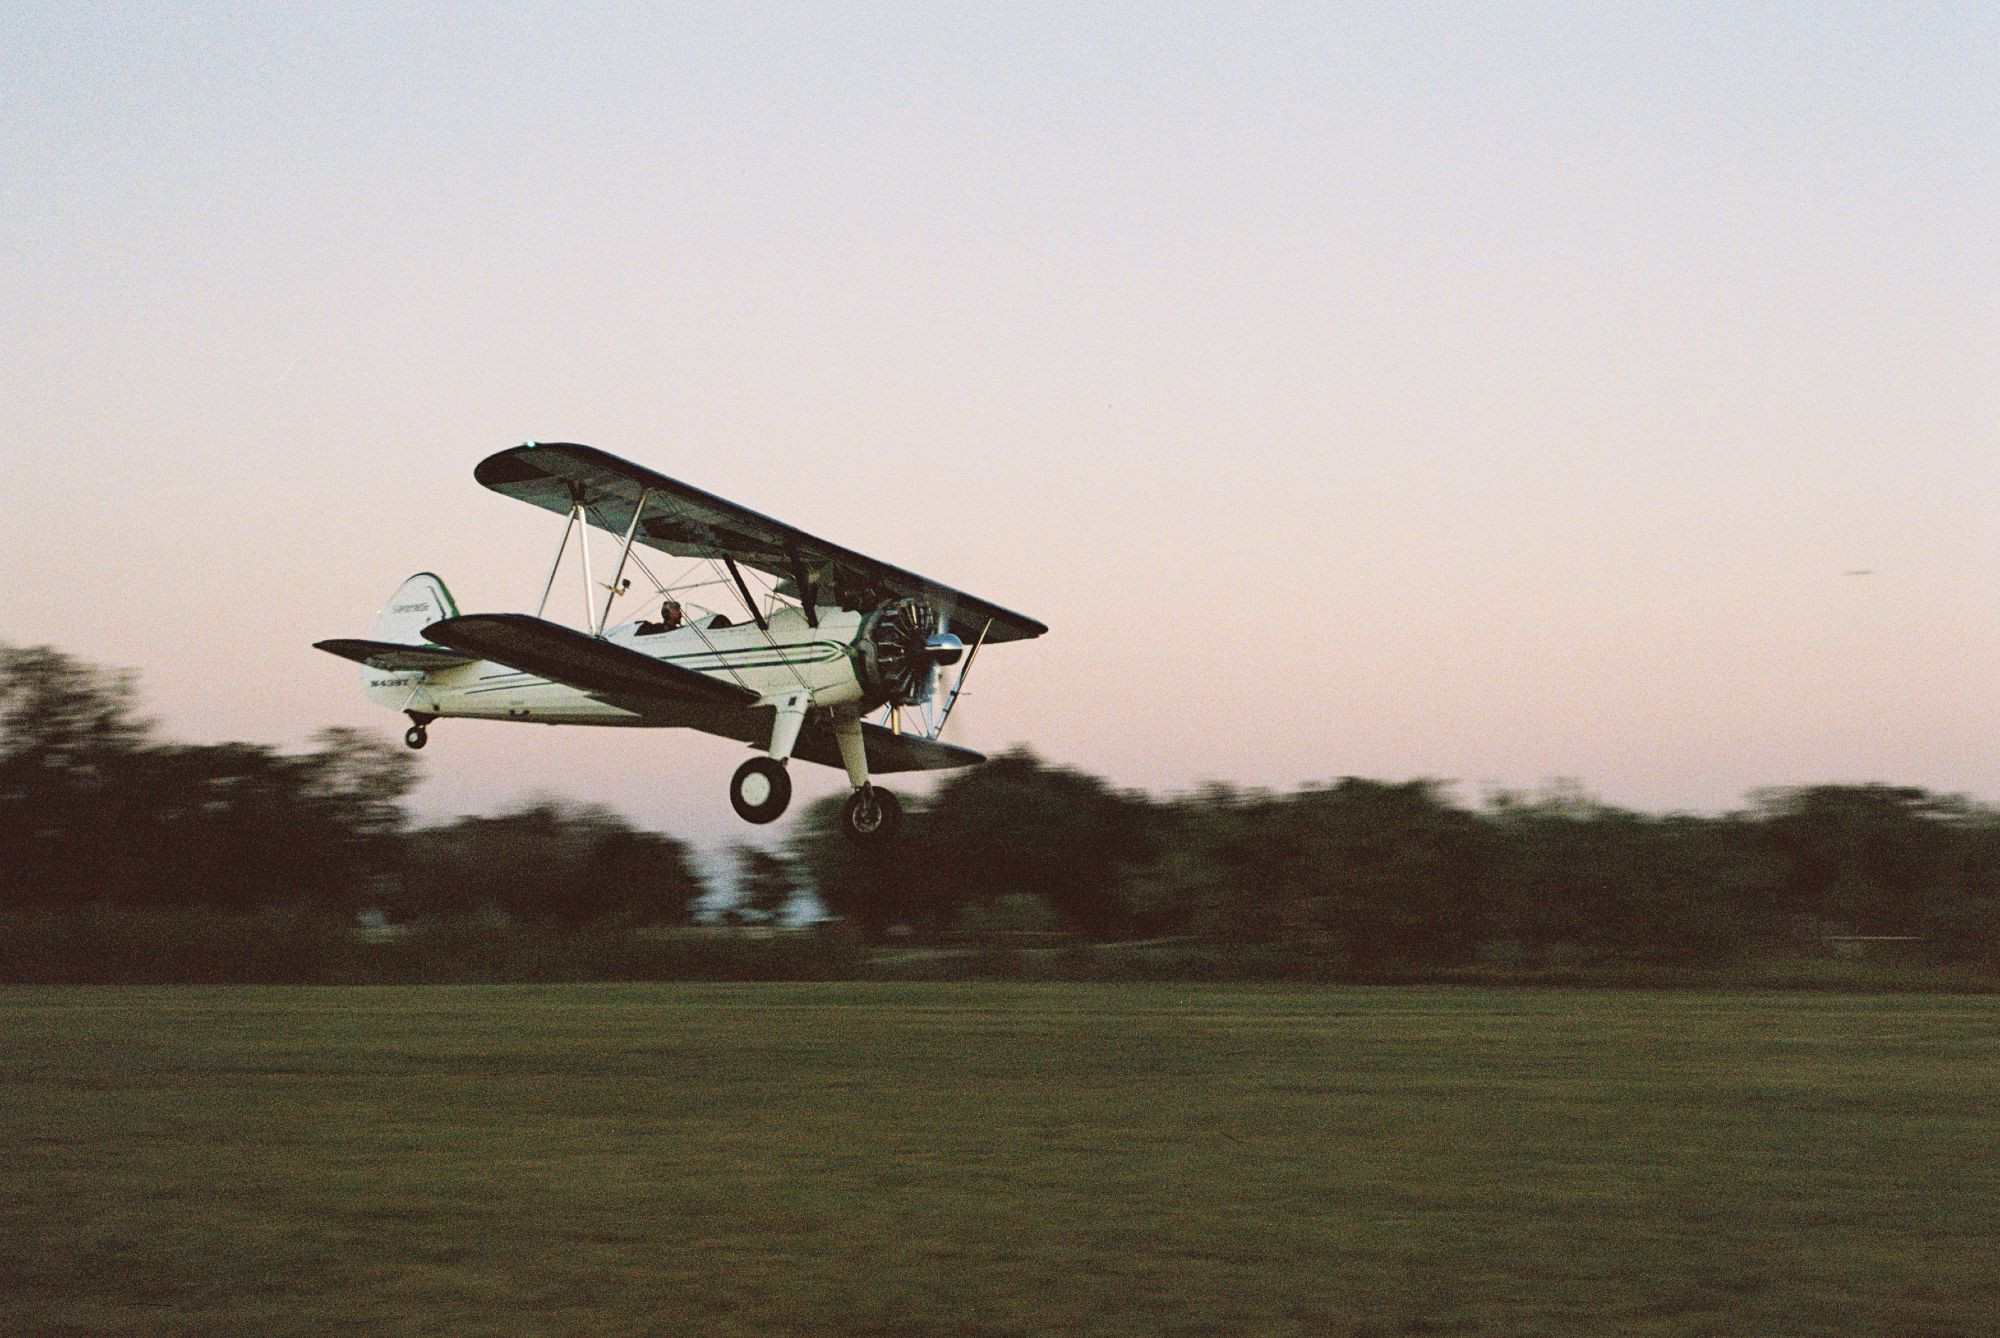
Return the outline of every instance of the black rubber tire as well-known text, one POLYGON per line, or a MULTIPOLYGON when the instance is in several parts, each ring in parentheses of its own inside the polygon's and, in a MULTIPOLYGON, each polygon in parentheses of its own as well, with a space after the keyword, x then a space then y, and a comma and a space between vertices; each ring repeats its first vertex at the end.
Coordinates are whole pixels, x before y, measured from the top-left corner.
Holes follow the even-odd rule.
POLYGON ((753 824, 765 824, 773 821, 783 814, 791 800, 792 786, 785 764, 766 757, 753 757, 737 770, 730 783, 730 798, 732 806, 741 818, 753 824), (746 783, 755 778, 766 782, 766 795, 754 802, 745 795, 746 783))
POLYGON ((859 844, 870 845, 885 842, 894 836, 900 827, 903 810, 895 793, 870 785, 856 789, 842 808, 842 829, 849 838, 859 844))
POLYGON ((413 725, 405 732, 404 741, 411 750, 420 750, 427 744, 427 731, 422 725, 413 725))

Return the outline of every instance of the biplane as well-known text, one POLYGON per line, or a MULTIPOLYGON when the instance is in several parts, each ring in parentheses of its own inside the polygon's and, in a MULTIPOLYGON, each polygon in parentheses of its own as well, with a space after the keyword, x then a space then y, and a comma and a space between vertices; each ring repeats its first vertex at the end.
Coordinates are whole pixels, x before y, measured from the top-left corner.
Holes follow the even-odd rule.
POLYGON ((901 821, 897 796, 871 782, 879 774, 973 766, 983 755, 940 738, 983 646, 1042 635, 1044 623, 827 541, 654 471, 582 444, 530 443, 491 455, 475 468, 476 481, 495 491, 567 517, 535 613, 461 614, 441 579, 427 571, 407 578, 380 613, 368 638, 320 640, 316 648, 362 664, 367 697, 408 715, 407 746, 422 749, 437 718, 469 718, 546 724, 689 728, 745 742, 762 751, 735 771, 729 790, 735 812, 751 823, 769 823, 784 813, 792 794, 787 764, 794 758, 844 768, 852 790, 841 817, 846 833, 862 843, 887 838, 901 821), (544 617, 573 536, 580 546, 586 628, 575 628, 544 617), (616 601, 634 591, 628 568, 637 568, 652 585, 660 616, 609 625, 616 601), (593 576, 588 535, 593 525, 619 539, 617 558, 604 582, 593 576), (640 548, 692 564, 663 581, 654 575, 640 548), (729 613, 693 602, 719 591, 729 613), (956 666, 947 692, 943 672, 956 666))

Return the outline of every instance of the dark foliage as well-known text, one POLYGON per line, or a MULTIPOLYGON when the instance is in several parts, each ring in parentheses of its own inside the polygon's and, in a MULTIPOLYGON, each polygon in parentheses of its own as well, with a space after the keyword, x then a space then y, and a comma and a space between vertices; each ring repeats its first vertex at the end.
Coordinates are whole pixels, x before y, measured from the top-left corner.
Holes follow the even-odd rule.
POLYGON ((799 889, 791 862, 779 853, 740 843, 734 849, 739 881, 738 898, 733 909, 743 918, 768 923, 780 921, 791 906, 799 889))
POLYGON ((160 742, 137 712, 131 678, 42 647, 0 650, 0 915, 10 917, 9 978, 38 979, 31 945, 41 942, 72 978, 221 979, 719 977, 837 973, 858 962, 856 940, 976 944, 977 962, 908 968, 997 973, 1399 979, 1413 972, 1681 971, 1892 946, 1896 962, 2000 970, 2000 814, 1961 798, 1878 784, 1760 792, 1746 811, 1718 816, 1646 815, 1609 807, 1570 787, 1464 807, 1438 782, 1348 779, 1283 794, 1212 787, 1165 801, 1135 795, 1021 749, 945 779, 886 846, 857 846, 840 832, 838 797, 806 809, 788 852, 738 848, 742 918, 778 921, 808 893, 852 928, 838 952, 777 939, 635 936, 636 926, 684 926, 705 890, 684 843, 597 808, 554 801, 413 831, 403 804, 416 775, 410 754, 348 730, 326 730, 298 755, 246 743, 193 746, 160 742), (351 927, 366 909, 427 932, 353 947, 351 927), (1183 946, 1116 957, 1085 944, 1166 936, 1183 946))
POLYGON ((567 927, 508 924, 489 917, 443 918, 380 935, 360 936, 347 920, 286 910, 239 914, 205 909, 100 905, 71 911, 0 913, 0 982, 46 984, 370 984, 552 982, 622 980, 824 980, 856 978, 865 968, 859 943, 834 928, 756 938, 695 929, 635 933, 613 922, 567 927))
POLYGON ((254 744, 188 745, 159 742, 135 712, 131 677, 83 664, 49 647, 0 648, 0 911, 105 906, 208 909, 246 915, 276 907, 345 919, 372 908, 401 918, 481 911, 534 922, 575 925, 617 916, 634 923, 682 924, 703 889, 681 841, 636 830, 603 809, 547 803, 495 818, 467 818, 440 829, 410 831, 403 802, 416 777, 414 759, 400 748, 342 729, 322 730, 310 752, 292 755, 254 744))
POLYGON ((1071 769, 1047 766, 1027 750, 1015 750, 950 778, 892 844, 859 848, 839 832, 838 801, 823 802, 808 813, 796 849, 821 899, 834 913, 857 921, 870 941, 880 942, 891 925, 912 924, 934 933, 953 925, 966 907, 1026 892, 1042 898, 1080 931, 1100 938, 1135 930, 1143 918, 1128 896, 1128 872, 1156 852, 1158 826, 1152 804, 1071 769))
POLYGON ((393 915, 405 919, 487 912, 530 924, 579 925, 615 918, 631 924, 684 924, 705 888, 681 840, 638 830, 604 808, 546 801, 493 817, 467 817, 445 826, 414 831, 402 838, 404 857, 393 915))
POLYGON ((312 752, 292 756, 253 744, 177 745, 158 742, 133 712, 130 677, 84 665, 46 646, 0 653, 0 907, 72 907, 89 903, 208 906, 236 911, 282 903, 346 910, 394 865, 404 814, 400 803, 415 779, 411 761, 398 751, 348 730, 323 730, 312 752))
POLYGON ((1437 782, 1387 783, 1353 778, 1284 795, 1214 786, 1166 803, 1117 793, 1097 781, 1016 751, 947 781, 928 805, 912 804, 901 842, 885 851, 857 850, 838 833, 831 804, 808 816, 796 852, 829 909, 854 921, 873 943, 901 924, 926 937, 987 917, 967 913, 1025 893, 1041 900, 1084 939, 1173 934, 1231 946, 1239 965, 1252 948, 1366 977, 1500 960, 1531 969, 1596 962, 1686 968, 1892 942, 1905 959, 2000 967, 2000 814, 1961 799, 1884 786, 1826 786, 1762 793, 1752 811, 1715 816, 1645 815, 1606 806, 1568 786, 1530 797, 1503 794, 1478 811, 1456 804, 1437 782))

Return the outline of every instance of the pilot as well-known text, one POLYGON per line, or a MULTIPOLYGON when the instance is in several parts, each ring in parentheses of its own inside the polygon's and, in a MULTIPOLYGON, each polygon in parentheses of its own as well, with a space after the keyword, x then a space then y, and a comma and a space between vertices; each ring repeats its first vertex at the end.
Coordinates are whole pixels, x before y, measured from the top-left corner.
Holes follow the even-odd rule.
POLYGON ((661 631, 672 631, 682 624, 684 616, 681 604, 670 595, 663 599, 659 626, 661 631))

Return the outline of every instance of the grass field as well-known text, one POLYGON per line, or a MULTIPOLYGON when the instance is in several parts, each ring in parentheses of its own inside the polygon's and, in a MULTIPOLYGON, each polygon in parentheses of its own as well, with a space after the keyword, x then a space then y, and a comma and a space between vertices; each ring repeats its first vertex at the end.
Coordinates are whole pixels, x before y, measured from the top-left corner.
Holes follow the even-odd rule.
POLYGON ((1974 1334, 2000 1330, 2000 1000, 1963 998, 1479 990, 853 984, 798 985, 0 990, 0 1333, 1035 1333, 1974 1334))

